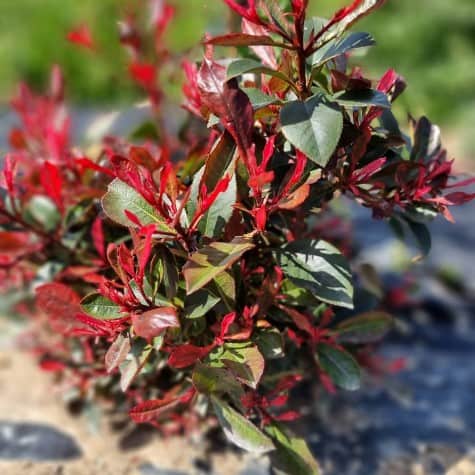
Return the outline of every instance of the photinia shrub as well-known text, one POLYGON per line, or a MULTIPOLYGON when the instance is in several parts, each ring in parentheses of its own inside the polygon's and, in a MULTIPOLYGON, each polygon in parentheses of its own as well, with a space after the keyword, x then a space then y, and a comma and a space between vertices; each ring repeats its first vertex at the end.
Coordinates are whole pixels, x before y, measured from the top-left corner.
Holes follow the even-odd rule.
MULTIPOLYGON (((12 104, 21 122, 10 134, 11 151, 4 160, 0 214, 0 261, 3 291, 13 288, 34 289, 34 299, 24 298, 17 310, 29 314, 33 322, 28 341, 43 369, 57 373, 79 401, 101 400, 117 411, 128 411, 133 422, 152 424, 165 434, 188 432, 217 420, 230 440, 242 449, 269 454, 278 473, 315 474, 319 469, 304 441, 294 435, 282 424, 300 415, 287 405, 290 390, 303 380, 318 379, 328 391, 359 389, 362 370, 369 369, 374 345, 391 328, 391 318, 377 301, 372 312, 354 313, 354 287, 375 279, 370 268, 360 275, 351 267, 352 244, 345 226, 332 210, 331 203, 343 195, 372 210, 374 218, 388 220, 399 233, 412 233, 425 254, 431 246, 427 223, 440 214, 451 220, 449 207, 469 201, 475 196, 452 188, 472 182, 452 184, 452 164, 441 145, 439 129, 425 118, 410 121, 412 138, 403 133, 390 108, 406 86, 403 78, 390 69, 378 82, 366 78, 360 69, 349 65, 352 50, 371 47, 375 41, 368 33, 348 32, 352 24, 384 3, 379 0, 357 0, 328 19, 306 18, 307 0, 292 0, 285 9, 275 0, 224 1, 242 20, 242 31, 204 39, 204 58, 198 63, 183 61, 185 108, 190 114, 176 134, 170 132, 162 83, 175 76, 176 58, 166 48, 166 28, 174 13, 173 8, 155 0, 147 12, 130 12, 120 24, 120 40, 128 54, 128 74, 149 99, 152 117, 128 138, 106 137, 97 151, 82 152, 69 143, 70 122, 63 100, 63 80, 58 67, 53 68, 49 95, 37 96, 24 84, 12 104), (222 60, 214 50, 231 47, 242 57, 222 60)), ((98 58, 100 52, 89 29, 83 24, 66 37, 98 58)))

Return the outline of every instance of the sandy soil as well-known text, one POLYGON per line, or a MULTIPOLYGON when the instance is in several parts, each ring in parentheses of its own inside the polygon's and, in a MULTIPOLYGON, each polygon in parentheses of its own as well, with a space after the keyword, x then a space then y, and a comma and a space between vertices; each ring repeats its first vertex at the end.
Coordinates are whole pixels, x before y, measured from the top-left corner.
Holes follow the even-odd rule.
MULTIPOLYGON (((183 439, 175 438, 164 440, 153 434, 140 447, 124 451, 119 448, 120 434, 114 433, 105 427, 101 428, 100 434, 92 434, 84 417, 74 418, 67 412, 59 394, 55 393, 49 375, 39 371, 29 354, 13 351, 0 351, 0 421, 41 423, 50 425, 72 436, 77 442, 84 454, 83 458, 70 462, 53 463, 11 462, 0 461, 0 474, 5 475, 100 475, 134 475, 139 473, 138 467, 146 463, 153 463, 156 467, 187 471, 193 473, 192 460, 203 457, 204 448, 183 439)), ((234 474, 243 466, 244 457, 227 452, 226 455, 214 455, 213 465, 220 468, 215 473, 234 474)))

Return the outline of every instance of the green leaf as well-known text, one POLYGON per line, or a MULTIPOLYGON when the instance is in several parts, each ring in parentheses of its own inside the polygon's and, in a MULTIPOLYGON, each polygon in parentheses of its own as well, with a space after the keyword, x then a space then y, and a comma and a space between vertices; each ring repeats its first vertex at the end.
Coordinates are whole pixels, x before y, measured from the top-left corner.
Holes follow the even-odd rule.
POLYGON ((234 373, 238 380, 254 389, 256 389, 263 374, 265 366, 264 358, 256 346, 250 346, 252 347, 236 348, 227 348, 221 358, 222 363, 234 373))
POLYGON ((119 306, 115 303, 98 293, 92 293, 83 298, 80 305, 82 310, 89 315, 97 319, 104 320, 109 320, 118 319, 124 317, 119 306))
POLYGON ((204 247, 193 254, 191 256, 183 269, 186 285, 187 294, 189 295, 197 291, 230 267, 241 258, 242 255, 254 247, 251 239, 247 236, 241 236, 228 243, 222 242, 216 242, 204 247))
POLYGON ((134 214, 143 225, 156 224, 159 231, 169 234, 176 234, 175 230, 168 225, 165 220, 152 205, 145 200, 138 192, 119 179, 115 179, 108 185, 108 191, 104 196, 102 200, 102 204, 104 211, 109 218, 122 225, 128 227, 136 225, 130 221, 125 214, 126 210, 134 214))
POLYGON ((408 207, 405 211, 403 217, 406 221, 409 220, 416 223, 425 224, 429 224, 433 222, 436 217, 437 219, 438 213, 433 207, 429 206, 425 206, 421 205, 422 206, 418 206, 408 207))
POLYGON ((390 109, 391 108, 391 104, 386 94, 380 91, 369 89, 345 91, 332 97, 332 99, 341 105, 347 107, 357 107, 355 108, 373 106, 390 109))
POLYGON ((269 68, 257 61, 249 58, 245 58, 243 59, 239 59, 230 63, 227 69, 226 78, 228 80, 235 78, 242 75, 251 73, 258 74, 263 74, 275 77, 280 79, 287 83, 291 83, 290 79, 284 74, 279 71, 269 68))
POLYGON ((195 214, 200 188, 204 184, 209 192, 213 190, 219 181, 227 175, 231 175, 231 180, 226 191, 219 194, 210 208, 201 219, 198 225, 199 230, 205 237, 217 237, 222 234, 225 226, 231 217, 233 212, 233 206, 237 200, 237 184, 235 174, 235 157, 236 147, 234 142, 228 134, 224 134, 220 140, 207 157, 205 165, 195 174, 192 184, 190 198, 187 204, 187 211, 190 216, 195 214))
POLYGON ((293 101, 286 104, 281 110, 280 117, 282 125, 282 131, 289 142, 306 155, 313 161, 322 167, 326 166, 337 146, 341 136, 343 128, 343 116, 338 107, 334 103, 330 103, 322 94, 318 94, 304 101, 293 101))
POLYGON ((230 395, 235 402, 239 403, 241 398, 244 394, 244 390, 233 375, 225 368, 214 367, 202 364, 197 364, 194 368, 192 378, 193 386, 201 393, 209 396, 213 395, 226 394, 230 395))
POLYGON ((270 439, 245 417, 223 401, 212 395, 211 400, 215 413, 226 436, 232 443, 245 450, 258 454, 263 454, 271 451, 275 449, 274 445, 270 439))
POLYGON ((35 195, 29 200, 24 209, 24 218, 26 222, 34 224, 40 224, 45 231, 54 231, 59 225, 61 221, 61 215, 55 203, 51 199, 46 196, 40 195, 35 195))
POLYGON ((432 240, 430 232, 428 228, 425 224, 419 223, 408 219, 407 222, 410 229, 423 256, 427 256, 430 252, 432 245, 432 240))
POLYGON ((247 95, 252 105, 254 110, 258 110, 269 106, 275 104, 281 103, 281 100, 275 97, 269 95, 256 88, 242 88, 243 92, 247 95))
POLYGON ((277 422, 273 422, 265 427, 266 433, 275 441, 276 451, 270 455, 272 464, 273 471, 278 475, 321 475, 320 467, 314 458, 304 439, 295 436, 287 429, 277 422))
POLYGON ((411 161, 424 161, 429 160, 441 149, 441 135, 440 128, 437 126, 432 124, 426 117, 422 117, 416 122, 414 133, 414 144, 411 153, 411 161))
POLYGON ((330 345, 321 343, 317 348, 318 360, 320 366, 328 375, 336 386, 346 390, 353 391, 360 388, 361 378, 360 369, 354 358, 347 352, 330 345))
POLYGON ((160 137, 157 131, 157 126, 154 122, 150 121, 145 121, 133 130, 130 135, 130 139, 134 141, 146 141, 151 140, 156 141, 160 141, 160 137))
POLYGON ((276 253, 277 260, 284 273, 295 285, 308 289, 316 297, 324 302, 347 308, 353 308, 353 291, 351 271, 346 260, 339 250, 324 240, 303 240, 292 242, 276 253))
MULTIPOLYGON (((237 200, 237 186, 236 177, 231 167, 228 171, 232 176, 227 189, 218 195, 215 201, 201 219, 198 225, 198 229, 203 236, 217 238, 223 233, 225 226, 231 217, 234 210, 233 207, 237 200)), ((190 198, 190 202, 196 203, 198 197, 199 189, 201 186, 205 168, 197 172, 193 180, 190 198)), ((207 189, 212 192, 212 187, 207 189)))
POLYGON ((312 33, 316 34, 328 23, 328 19, 321 17, 311 17, 306 20, 304 26, 304 42, 307 43, 310 39, 312 33))
POLYGON ((223 272, 216 276, 213 280, 211 287, 212 291, 219 295, 225 304, 230 308, 234 306, 236 298, 236 285, 235 280, 231 273, 232 272, 223 272))
POLYGON ((362 314, 346 320, 339 324, 335 330, 336 337, 339 343, 371 343, 379 340, 391 329, 393 322, 392 318, 388 313, 375 311, 362 314))
POLYGON ((195 319, 200 318, 206 315, 221 299, 217 297, 205 290, 200 290, 192 295, 185 298, 185 305, 184 312, 185 318, 190 319, 195 319))
POLYGON ((141 371, 151 354, 153 347, 147 344, 146 340, 140 339, 135 339, 132 343, 131 349, 125 360, 121 363, 119 367, 121 375, 120 384, 121 390, 125 392, 129 387, 135 378, 141 371))
POLYGON ((278 359, 284 356, 283 338, 279 330, 275 329, 263 329, 258 332, 255 338, 255 342, 257 345, 260 351, 266 360, 278 359))
POLYGON ((359 268, 358 274, 363 288, 374 295, 379 299, 381 299, 384 297, 383 284, 381 279, 373 265, 367 263, 363 263, 359 268))
POLYGON ((322 65, 326 62, 350 51, 355 49, 372 46, 375 44, 375 40, 370 34, 363 32, 354 32, 338 41, 330 42, 326 45, 315 52, 310 59, 310 62, 313 67, 318 67, 322 65))

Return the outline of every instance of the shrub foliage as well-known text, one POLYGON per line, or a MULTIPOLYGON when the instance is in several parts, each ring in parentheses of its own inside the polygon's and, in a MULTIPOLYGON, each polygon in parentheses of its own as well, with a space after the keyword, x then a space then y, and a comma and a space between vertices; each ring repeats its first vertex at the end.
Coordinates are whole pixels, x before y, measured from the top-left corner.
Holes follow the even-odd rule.
MULTIPOLYGON (((328 19, 306 18, 307 0, 292 0, 285 10, 274 0, 225 1, 242 19, 242 31, 204 39, 204 57, 199 64, 183 61, 185 108, 190 114, 177 133, 171 133, 160 82, 177 62, 166 49, 166 29, 174 10, 160 1, 152 1, 152 10, 127 16, 120 24, 120 40, 129 54, 129 75, 148 97, 152 117, 128 138, 105 137, 100 147, 84 152, 72 146, 60 69, 53 68, 50 93, 39 97, 23 84, 12 104, 21 122, 10 134, 11 151, 4 160, 0 214, 0 259, 3 291, 13 287, 35 288, 34 304, 23 300, 20 310, 30 313, 34 324, 30 343, 44 368, 67 380, 80 400, 109 400, 117 410, 128 410, 133 422, 153 424, 165 434, 194 430, 200 422, 217 420, 230 440, 243 449, 270 454, 278 473, 315 474, 319 469, 304 441, 294 436, 282 423, 299 417, 298 409, 286 407, 290 390, 303 379, 317 377, 328 391, 358 389, 373 345, 391 328, 391 317, 377 305, 367 314, 354 313, 354 284, 362 280, 350 267, 351 245, 340 221, 333 216, 330 204, 342 194, 371 209, 375 218, 390 221, 399 232, 413 233, 425 254, 431 242, 426 224, 440 213, 450 220, 449 206, 469 201, 474 195, 452 190, 451 163, 441 145, 438 128, 425 119, 411 120, 412 139, 402 132, 390 109, 405 87, 404 79, 390 69, 378 82, 366 78, 360 69, 347 65, 352 50, 371 47, 375 40, 366 33, 348 31, 352 25, 382 4, 382 0, 357 0, 328 19), (217 59, 217 49, 242 53, 239 59, 217 59)), ((91 32, 84 26, 68 34, 68 39, 98 55, 91 32)))

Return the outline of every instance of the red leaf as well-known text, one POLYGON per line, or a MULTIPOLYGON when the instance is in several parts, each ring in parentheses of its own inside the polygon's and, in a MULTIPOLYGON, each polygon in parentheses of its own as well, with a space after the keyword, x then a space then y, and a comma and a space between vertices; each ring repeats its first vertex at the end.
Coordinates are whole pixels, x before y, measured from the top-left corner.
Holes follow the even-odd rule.
POLYGON ((132 420, 137 423, 146 423, 155 420, 159 416, 175 408, 181 403, 181 399, 178 397, 173 398, 149 400, 135 406, 129 413, 132 420))
POLYGON ((162 399, 158 399, 146 401, 132 408, 129 414, 132 420, 137 423, 142 423, 151 422, 164 413, 169 411, 181 404, 187 404, 191 399, 195 393, 194 389, 192 388, 180 396, 169 396, 162 399))
POLYGON ((220 327, 220 335, 219 335, 221 339, 225 337, 228 333, 231 326, 235 320, 236 318, 236 314, 237 313, 233 312, 224 316, 221 322, 220 327))
POLYGON ((305 11, 308 6, 308 1, 310 0, 291 0, 292 8, 294 15, 298 18, 300 18, 303 14, 304 16, 305 11))
POLYGON ((0 231, 0 253, 5 254, 13 255, 22 254, 22 252, 28 249, 30 238, 27 233, 19 232, 12 232, 0 231))
POLYGON ((471 201, 475 199, 475 193, 469 194, 470 193, 460 192, 455 192, 445 196, 445 199, 449 201, 452 205, 460 205, 471 201))
POLYGON ((46 193, 61 211, 65 208, 64 207, 62 196, 62 191, 63 181, 58 167, 53 164, 49 162, 45 162, 42 167, 40 171, 40 180, 43 187, 46 193))
POLYGON ((312 336, 314 335, 314 328, 310 319, 308 316, 292 308, 283 305, 279 305, 279 308, 285 312, 292 320, 297 327, 301 330, 312 336))
POLYGON ((248 186, 252 188, 261 189, 266 185, 270 183, 274 180, 274 173, 273 171, 269 171, 267 172, 263 172, 257 175, 253 176, 252 175, 248 181, 248 186))
POLYGON ((47 359, 40 362, 40 367, 43 371, 50 372, 60 372, 66 369, 66 365, 62 362, 55 360, 47 359))
POLYGON ((155 230, 155 225, 150 225, 141 229, 141 234, 145 235, 141 249, 140 249, 138 270, 136 280, 137 278, 137 283, 141 286, 143 282, 146 266, 150 258, 152 250, 152 237, 155 230))
POLYGON ((386 157, 382 157, 371 162, 367 165, 353 173, 352 180, 359 183, 364 181, 372 177, 376 173, 380 171, 386 163, 387 159, 386 157))
POLYGON ((8 141, 11 147, 18 150, 22 150, 26 148, 27 147, 27 143, 24 134, 20 129, 14 128, 10 131, 8 141))
POLYGON ((263 35, 257 35, 241 33, 232 33, 224 35, 211 38, 205 40, 205 44, 211 45, 230 46, 269 46, 276 45, 275 41, 269 36, 263 35))
POLYGON ((15 196, 14 181, 14 177, 16 169, 17 163, 16 159, 11 156, 13 155, 7 154, 5 158, 4 165, 3 174, 5 182, 6 187, 9 193, 12 197, 15 196))
POLYGON ((93 170, 97 172, 102 173, 108 176, 113 177, 115 178, 115 174, 109 169, 101 166, 97 164, 88 158, 86 157, 80 157, 82 158, 77 158, 75 162, 80 168, 93 170))
POLYGON ((240 16, 244 18, 253 23, 260 24, 264 23, 260 19, 257 12, 256 4, 256 0, 246 0, 247 7, 243 6, 242 3, 236 0, 224 0, 226 4, 240 16))
POLYGON ((96 250, 102 259, 106 262, 105 243, 105 239, 103 229, 101 217, 97 217, 94 221, 91 230, 91 234, 93 241, 94 246, 96 250))
POLYGON ((147 89, 152 87, 155 85, 156 75, 156 70, 155 66, 149 63, 144 63, 136 62, 129 65, 129 72, 134 81, 136 81, 138 84, 147 89))
POLYGON ((76 292, 66 285, 58 283, 49 283, 41 286, 36 289, 36 306, 49 317, 49 322, 54 330, 63 333, 69 332, 72 328, 75 322, 76 315, 80 310, 80 298, 76 292))
POLYGON ((57 318, 74 319, 75 315, 80 309, 80 298, 76 292, 66 285, 58 283, 48 283, 40 286, 36 288, 36 303, 39 309, 56 320, 57 318))
POLYGON ((161 307, 139 314, 132 315, 132 322, 136 335, 144 338, 150 340, 159 335, 168 328, 176 328, 180 326, 180 323, 176 311, 173 307, 161 307))
POLYGON ((168 361, 169 365, 174 368, 179 369, 185 368, 194 364, 199 360, 207 356, 214 347, 214 345, 209 345, 205 347, 200 347, 190 344, 184 344, 173 349, 170 354, 168 361))
POLYGON ((236 81, 226 82, 226 69, 222 64, 218 63, 207 57, 205 57, 198 74, 197 85, 200 92, 203 104, 214 114, 220 118, 224 126, 234 138, 239 148, 242 155, 250 148, 254 117, 252 105, 247 95, 237 87, 236 81))
MULTIPOLYGON (((274 50, 272 46, 262 45, 258 45, 254 46, 251 46, 252 51, 260 58, 263 64, 273 69, 278 69, 278 66, 276 56, 274 50)), ((242 32, 248 35, 258 36, 260 37, 268 35, 268 32, 266 28, 260 25, 257 25, 243 18, 241 28, 242 28, 242 32)))
POLYGON ((267 210, 265 205, 261 206, 252 210, 252 214, 256 222, 256 227, 258 231, 264 231, 266 226, 267 220, 267 210))
POLYGON ((278 421, 282 421, 286 422, 293 421, 300 418, 302 416, 299 412, 295 411, 288 411, 272 417, 278 421))
POLYGON ((94 42, 89 28, 87 25, 80 25, 72 30, 67 34, 67 40, 72 43, 84 48, 92 50, 95 48, 94 42))

